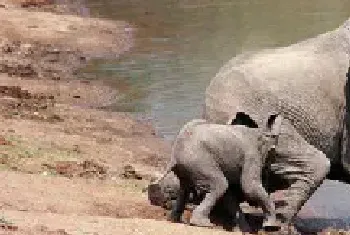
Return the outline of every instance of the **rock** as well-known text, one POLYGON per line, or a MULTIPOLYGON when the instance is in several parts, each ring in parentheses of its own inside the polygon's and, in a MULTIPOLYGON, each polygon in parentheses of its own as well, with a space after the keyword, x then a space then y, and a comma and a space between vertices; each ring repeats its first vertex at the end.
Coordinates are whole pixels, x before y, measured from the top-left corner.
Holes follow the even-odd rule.
POLYGON ((13 225, 12 223, 8 221, 3 218, 1 218, 0 221, 0 228, 3 230, 12 231, 16 231, 18 230, 18 226, 13 225))
POLYGON ((130 165, 126 165, 125 167, 124 165, 124 171, 121 176, 126 179, 132 179, 141 180, 143 177, 138 173, 136 171, 134 167, 130 165))
POLYGON ((6 140, 3 136, 0 136, 0 145, 12 145, 12 143, 11 142, 6 140))
POLYGON ((79 165, 84 169, 79 173, 80 178, 81 177, 86 177, 90 178, 92 177, 105 178, 107 174, 107 169, 106 167, 101 165, 93 160, 85 160, 84 162, 79 165))

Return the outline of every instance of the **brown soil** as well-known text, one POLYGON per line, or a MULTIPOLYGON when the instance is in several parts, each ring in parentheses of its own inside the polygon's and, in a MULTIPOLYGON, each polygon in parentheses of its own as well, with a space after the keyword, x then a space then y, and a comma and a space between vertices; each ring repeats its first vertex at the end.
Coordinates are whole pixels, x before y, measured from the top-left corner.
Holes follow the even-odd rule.
POLYGON ((93 179, 94 178, 87 179, 78 177, 70 178, 44 175, 30 174, 19 174, 18 172, 2 171, 0 177, 2 179, 0 201, 1 210, 29 211, 32 212, 43 213, 47 212, 59 214, 75 215, 104 216, 115 218, 131 218, 160 219, 164 218, 164 211, 157 207, 150 206, 145 195, 141 193, 142 188, 146 183, 135 180, 107 179, 109 180, 93 179))
MULTIPOLYGON (((0 223, 0 234, 87 234, 83 231, 95 230, 89 234, 124 234, 129 234, 136 220, 132 219, 121 221, 120 218, 131 218, 165 220, 164 209, 151 206, 142 190, 167 158, 169 151, 169 144, 157 137, 151 125, 134 120, 128 113, 120 113, 102 110, 106 107, 118 101, 120 92, 101 81, 87 81, 77 75, 76 70, 85 64, 91 57, 104 56, 118 56, 128 50, 134 43, 127 22, 115 22, 69 15, 64 16, 50 12, 42 12, 42 7, 52 2, 48 1, 7 1, 0 2, 0 50, 0 163, 2 179, 0 201, 2 216, 0 223)), ((51 4, 51 11, 63 9, 51 4)))
POLYGON ((177 234, 190 235, 200 234, 207 235, 224 235, 229 234, 234 235, 238 235, 238 233, 221 231, 222 230, 193 227, 182 224, 174 224, 163 221, 158 221, 147 219, 115 219, 107 217, 93 216, 95 217, 86 216, 66 215, 62 215, 51 213, 40 214, 33 212, 10 211, 6 211, 5 216, 19 226, 18 231, 9 231, 8 234, 52 234, 56 235, 60 234, 69 235, 87 234, 110 235, 125 234, 132 235, 136 234, 149 235, 154 235, 158 234, 167 235, 177 234), (21 228, 26 228, 26 230, 21 230, 21 228), (26 219, 18 219, 20 218, 28 218, 26 219))

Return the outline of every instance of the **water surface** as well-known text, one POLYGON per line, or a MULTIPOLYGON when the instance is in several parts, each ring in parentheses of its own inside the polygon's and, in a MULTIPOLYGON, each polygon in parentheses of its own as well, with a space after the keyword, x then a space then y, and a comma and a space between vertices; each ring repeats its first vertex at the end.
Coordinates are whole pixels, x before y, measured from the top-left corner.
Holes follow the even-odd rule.
POLYGON ((233 56, 244 51, 277 46, 286 45, 334 28, 343 22, 350 14, 350 2, 338 0, 285 1, 275 0, 264 1, 252 0, 152 0, 145 1, 139 0, 120 0, 116 1, 100 0, 91 0, 87 2, 92 15, 118 20, 125 20, 132 23, 137 29, 137 36, 136 45, 130 53, 114 61, 98 63, 90 67, 90 71, 109 78, 118 80, 123 83, 124 99, 113 107, 117 110, 141 111, 151 118, 160 135, 168 139, 172 139, 180 127, 187 121, 193 118, 201 116, 205 88, 220 66, 233 56))

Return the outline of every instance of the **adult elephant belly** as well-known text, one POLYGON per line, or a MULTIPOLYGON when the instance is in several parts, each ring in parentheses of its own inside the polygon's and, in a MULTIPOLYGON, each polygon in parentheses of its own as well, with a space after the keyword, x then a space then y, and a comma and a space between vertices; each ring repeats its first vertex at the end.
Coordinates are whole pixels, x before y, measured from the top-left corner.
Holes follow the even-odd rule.
POLYGON ((227 63, 217 74, 213 79, 206 90, 205 109, 205 118, 216 123, 228 123, 235 117, 237 112, 244 112, 249 115, 261 126, 269 115, 277 112, 282 114, 306 141, 325 153, 329 159, 336 159, 338 155, 336 149, 339 145, 339 136, 341 132, 342 120, 345 100, 344 89, 348 64, 345 53, 336 50, 326 53, 319 53, 321 46, 313 45, 312 41, 301 45, 271 50, 266 50, 258 53, 238 56, 227 63))

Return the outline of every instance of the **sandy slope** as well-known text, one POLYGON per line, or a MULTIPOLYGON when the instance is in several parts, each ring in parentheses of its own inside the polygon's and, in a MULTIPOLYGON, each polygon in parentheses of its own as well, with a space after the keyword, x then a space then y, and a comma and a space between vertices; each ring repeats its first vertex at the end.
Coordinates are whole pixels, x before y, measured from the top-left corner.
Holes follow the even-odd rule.
POLYGON ((30 234, 34 232, 52 232, 49 234, 83 235, 81 234, 106 235, 154 235, 158 234, 167 235, 179 234, 186 235, 193 235, 197 234, 206 235, 223 235, 225 234, 238 235, 242 233, 226 232, 221 230, 192 227, 182 224, 175 224, 162 221, 157 221, 145 219, 117 219, 105 217, 91 216, 74 216, 60 215, 47 213, 43 214, 39 213, 14 211, 4 211, 2 214, 21 227, 30 228, 26 230, 19 230, 15 232, 10 232, 7 234, 30 234))
POLYGON ((20 174, 16 172, 6 171, 0 172, 1 185, 0 186, 0 206, 2 210, 11 210, 41 212, 48 212, 60 214, 92 215, 109 216, 113 218, 128 218, 132 217, 162 219, 165 213, 159 208, 150 206, 145 195, 142 192, 143 182, 132 180, 106 180, 75 178, 71 179, 62 177, 38 175, 34 174, 20 174))
MULTIPOLYGON (((119 218, 139 218, 164 220, 164 210, 150 205, 141 189, 148 183, 149 179, 164 161, 169 153, 169 144, 158 138, 150 125, 135 120, 127 113, 104 111, 102 108, 118 101, 119 91, 101 81, 89 81, 82 79, 74 73, 74 69, 84 64, 90 56, 109 55, 116 57, 130 49, 133 43, 132 30, 127 22, 117 22, 37 11, 33 10, 29 11, 6 5, 8 1, 0 1, 0 8, 0 105, 0 180, 0 204, 4 221, 12 222, 16 231, 6 231, 0 225, 0 234, 135 234, 134 229, 138 226, 148 226, 151 234, 159 228, 164 230, 164 222, 154 222, 135 219, 123 220, 119 218)), ((169 225, 176 229, 177 225, 169 225)))

